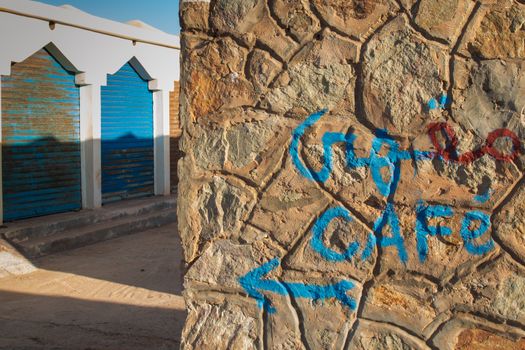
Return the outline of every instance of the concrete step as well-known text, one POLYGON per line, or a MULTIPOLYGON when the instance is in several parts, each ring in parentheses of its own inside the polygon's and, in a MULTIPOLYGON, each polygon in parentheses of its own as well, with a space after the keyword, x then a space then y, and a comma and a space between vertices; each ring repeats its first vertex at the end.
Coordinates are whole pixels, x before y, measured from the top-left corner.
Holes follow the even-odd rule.
POLYGON ((36 218, 6 224, 0 231, 0 235, 10 242, 17 245, 31 239, 43 238, 73 230, 78 230, 83 227, 90 226, 105 222, 127 218, 133 218, 168 209, 175 209, 176 205, 176 196, 157 196, 147 198, 124 201, 105 205, 101 208, 93 210, 84 210, 77 212, 71 212, 36 218))
POLYGON ((31 237, 21 241, 11 243, 28 258, 36 258, 47 255, 88 245, 102 241, 162 226, 177 221, 175 208, 166 208, 155 212, 149 212, 136 215, 128 215, 118 218, 112 216, 110 220, 100 222, 78 228, 73 228, 57 233, 41 237, 31 237))
POLYGON ((32 263, 16 249, 6 241, 0 238, 0 279, 6 277, 23 275, 31 273, 37 270, 32 263))

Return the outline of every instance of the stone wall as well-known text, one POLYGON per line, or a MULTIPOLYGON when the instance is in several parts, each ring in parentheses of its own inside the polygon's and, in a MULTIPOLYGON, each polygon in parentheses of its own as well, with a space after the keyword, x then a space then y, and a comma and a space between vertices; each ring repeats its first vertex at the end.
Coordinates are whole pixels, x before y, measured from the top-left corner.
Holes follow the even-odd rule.
POLYGON ((181 157, 181 153, 179 147, 179 142, 182 132, 180 122, 179 106, 180 86, 179 81, 174 81, 174 90, 170 94, 169 99, 170 97, 170 185, 173 192, 176 192, 179 180, 177 170, 178 161, 181 157))
POLYGON ((185 296, 189 313, 183 335, 183 349, 525 349, 525 156, 523 151, 525 132, 525 2, 520 0, 482 1, 460 0, 215 0, 181 2, 182 40, 181 112, 182 128, 178 218, 186 261, 185 296))

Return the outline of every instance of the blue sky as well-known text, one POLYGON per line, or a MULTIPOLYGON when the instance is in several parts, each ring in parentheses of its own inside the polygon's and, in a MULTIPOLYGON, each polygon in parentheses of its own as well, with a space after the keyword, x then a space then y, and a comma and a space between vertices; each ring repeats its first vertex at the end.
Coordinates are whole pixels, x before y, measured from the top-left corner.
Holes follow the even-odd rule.
POLYGON ((57 6, 68 4, 97 16, 103 17, 121 22, 126 22, 134 19, 138 19, 166 32, 173 34, 180 34, 180 27, 178 15, 179 0, 38 0, 41 2, 57 6))

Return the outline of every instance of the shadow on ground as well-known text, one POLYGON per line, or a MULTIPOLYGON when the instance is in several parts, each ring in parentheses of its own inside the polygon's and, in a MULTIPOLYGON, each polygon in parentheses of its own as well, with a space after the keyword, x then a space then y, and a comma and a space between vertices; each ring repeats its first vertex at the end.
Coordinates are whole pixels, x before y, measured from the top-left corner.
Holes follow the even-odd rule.
POLYGON ((181 251, 176 232, 176 225, 169 225, 162 228, 128 236, 40 259, 37 263, 39 270, 32 274, 0 280, 0 349, 19 350, 25 349, 118 350, 178 349, 183 325, 186 315, 184 301, 181 295, 182 279, 181 251))
POLYGON ((172 293, 180 295, 183 289, 182 285, 183 277, 183 266, 182 250, 176 224, 166 225, 166 226, 89 246, 44 257, 33 261, 35 266, 44 270, 61 272, 93 278, 165 293, 172 293))
POLYGON ((92 350, 113 349, 139 350, 150 349, 180 349, 180 335, 185 317, 185 311, 169 308, 151 307, 81 300, 72 298, 0 292, 0 301, 9 304, 9 312, 0 314, 0 348, 13 350, 30 349, 92 350))

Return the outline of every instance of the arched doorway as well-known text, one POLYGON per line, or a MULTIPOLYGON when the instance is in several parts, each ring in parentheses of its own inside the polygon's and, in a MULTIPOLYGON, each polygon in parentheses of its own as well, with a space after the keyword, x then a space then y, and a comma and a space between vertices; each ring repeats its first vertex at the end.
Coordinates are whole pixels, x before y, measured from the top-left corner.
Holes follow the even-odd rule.
POLYGON ((80 107, 79 89, 75 84, 75 74, 67 71, 46 49, 42 49, 25 60, 12 66, 11 76, 2 76, 2 168, 4 221, 9 221, 80 209, 81 202, 80 107))

